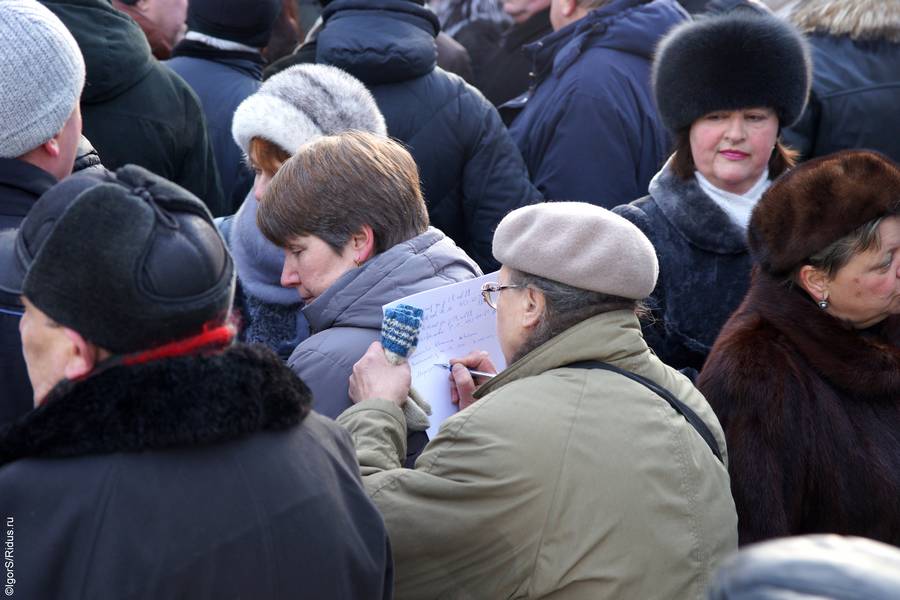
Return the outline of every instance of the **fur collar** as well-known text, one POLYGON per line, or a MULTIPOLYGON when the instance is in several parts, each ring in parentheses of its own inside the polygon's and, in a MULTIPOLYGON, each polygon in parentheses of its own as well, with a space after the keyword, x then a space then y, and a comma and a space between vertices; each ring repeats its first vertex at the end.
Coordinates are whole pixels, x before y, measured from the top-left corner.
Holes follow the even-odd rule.
POLYGON ((756 269, 753 276, 753 282, 741 311, 755 312, 787 338, 819 376, 828 381, 835 387, 852 396, 883 399, 895 401, 900 397, 900 316, 893 316, 867 331, 853 330, 818 308, 803 291, 796 287, 789 289, 769 275, 756 269))
POLYGON ((703 192, 695 178, 684 181, 676 176, 667 162, 663 169, 650 181, 649 194, 671 225, 690 243, 706 251, 722 254, 738 254, 747 252, 746 233, 732 221, 726 213, 707 195, 703 192))
POLYGON ((45 403, 16 421, 0 429, 0 465, 27 457, 61 457, 152 450, 210 444, 235 439, 255 432, 285 429, 300 423, 310 410, 311 394, 306 385, 269 350, 258 346, 236 345, 216 355, 177 357, 134 366, 116 366, 77 382, 65 382, 53 390, 45 403))
POLYGON ((797 4, 790 14, 790 19, 803 33, 820 33, 835 36, 846 36, 859 41, 883 40, 900 44, 900 3, 896 0, 805 0, 797 4))

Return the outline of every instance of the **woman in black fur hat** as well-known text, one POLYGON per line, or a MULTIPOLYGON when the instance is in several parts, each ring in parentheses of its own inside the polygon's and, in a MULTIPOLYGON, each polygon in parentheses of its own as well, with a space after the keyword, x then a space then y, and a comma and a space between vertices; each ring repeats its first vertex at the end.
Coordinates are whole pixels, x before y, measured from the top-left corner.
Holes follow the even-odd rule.
POLYGON ((640 227, 657 249, 661 269, 656 289, 648 302, 652 316, 642 324, 646 341, 663 361, 677 368, 700 369, 720 329, 747 291, 751 264, 746 245, 746 229, 751 210, 771 181, 793 165, 793 153, 778 141, 781 128, 794 122, 801 114, 809 92, 811 67, 807 48, 801 35, 791 26, 771 16, 740 12, 689 22, 674 29, 659 45, 653 68, 654 95, 663 121, 675 135, 675 152, 651 182, 648 196, 614 210, 640 227))
POLYGON ((873 152, 846 151, 804 163, 777 181, 754 209, 749 226, 749 244, 756 266, 749 292, 716 341, 697 384, 715 410, 726 433, 732 488, 739 518, 739 543, 744 544, 767 538, 821 532, 863 536, 900 546, 900 168, 887 158, 873 152))

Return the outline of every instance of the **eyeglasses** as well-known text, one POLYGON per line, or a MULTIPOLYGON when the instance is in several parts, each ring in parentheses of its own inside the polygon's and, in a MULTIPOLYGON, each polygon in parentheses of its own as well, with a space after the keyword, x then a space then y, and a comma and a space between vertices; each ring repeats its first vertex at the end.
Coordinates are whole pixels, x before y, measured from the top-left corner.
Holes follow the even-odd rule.
POLYGON ((505 289, 520 288, 525 288, 525 285, 509 284, 501 284, 492 282, 488 282, 482 285, 481 291, 484 302, 493 309, 497 310, 497 302, 499 299, 499 292, 505 289))

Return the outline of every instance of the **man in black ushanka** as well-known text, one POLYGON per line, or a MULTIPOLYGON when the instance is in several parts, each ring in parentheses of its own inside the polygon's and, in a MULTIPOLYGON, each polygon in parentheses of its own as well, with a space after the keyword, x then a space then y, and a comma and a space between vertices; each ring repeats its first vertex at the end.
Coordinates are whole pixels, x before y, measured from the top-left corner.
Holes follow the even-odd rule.
POLYGON ((363 491, 348 433, 310 410, 311 396, 307 386, 264 347, 231 344, 234 331, 229 321, 234 284, 233 263, 203 203, 183 189, 138 167, 125 166, 113 174, 77 174, 46 191, 17 231, 0 233, 2 285, 21 292, 25 309, 20 332, 37 408, 0 432, 0 506, 15 537, 15 594, 24 598, 248 598, 390 598, 392 574, 390 551, 382 519, 363 491))

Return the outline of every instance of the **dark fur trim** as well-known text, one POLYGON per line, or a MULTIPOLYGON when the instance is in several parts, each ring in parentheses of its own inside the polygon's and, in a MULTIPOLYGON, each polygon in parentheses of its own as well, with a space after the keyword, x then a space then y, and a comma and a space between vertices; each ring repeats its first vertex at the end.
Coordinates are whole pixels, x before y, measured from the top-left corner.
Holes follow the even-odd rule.
POLYGON ((790 12, 790 19, 803 33, 817 33, 835 36, 848 36, 854 40, 865 41, 883 40, 900 44, 900 4, 894 0, 803 0, 790 12))
POLYGON ((312 398, 308 387, 269 350, 260 346, 238 345, 216 355, 178 357, 135 366, 115 366, 77 382, 65 382, 53 390, 44 404, 0 431, 0 464, 26 457, 56 457, 139 451, 208 444, 230 440, 255 432, 286 429, 301 422, 310 409, 312 398))
POLYGON ((745 233, 700 187, 695 177, 685 180, 680 179, 674 172, 669 162, 651 182, 649 189, 650 195, 659 207, 665 217, 686 240, 704 250, 720 254, 739 254, 747 251, 745 233))
POLYGON ((756 262, 766 271, 776 276, 785 276, 810 256, 875 218, 900 211, 900 169, 887 158, 871 151, 844 151, 806 162, 777 180, 766 192, 753 211, 748 230, 749 246, 756 262))
POLYGON ((740 311, 754 310, 770 325, 779 331, 805 359, 817 374, 843 393, 882 400, 896 401, 900 396, 900 316, 890 317, 877 327, 878 335, 865 335, 845 325, 817 307, 812 299, 796 286, 790 288, 765 273, 754 274, 753 284, 740 311))
POLYGON ((653 88, 660 114, 667 128, 678 131, 690 126, 698 118, 713 111, 738 109, 763 106, 774 109, 782 127, 790 126, 801 116, 809 95, 812 68, 808 44, 794 27, 772 16, 732 13, 686 22, 673 29, 659 44, 653 66, 653 88))

